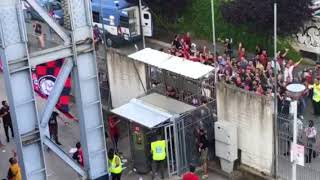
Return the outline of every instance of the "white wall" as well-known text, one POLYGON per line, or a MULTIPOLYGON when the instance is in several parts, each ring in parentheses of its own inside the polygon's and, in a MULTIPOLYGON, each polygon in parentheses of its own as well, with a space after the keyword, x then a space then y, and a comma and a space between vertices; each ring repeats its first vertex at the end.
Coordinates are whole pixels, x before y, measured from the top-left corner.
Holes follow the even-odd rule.
POLYGON ((258 170, 270 174, 272 169, 273 145, 273 103, 271 97, 262 97, 235 87, 220 83, 217 87, 217 101, 218 121, 226 121, 235 123, 238 128, 238 148, 241 149, 241 163, 258 170))
POLYGON ((137 62, 130 59, 125 55, 121 54, 114 50, 108 50, 107 56, 108 70, 109 83, 111 94, 112 104, 113 108, 118 107, 126 103, 132 99, 145 93, 142 84, 143 83, 146 88, 146 76, 145 65, 137 62), (137 70, 141 76, 142 83, 140 81, 138 75, 137 70), (133 62, 135 62, 136 68, 137 72, 134 67, 133 62))

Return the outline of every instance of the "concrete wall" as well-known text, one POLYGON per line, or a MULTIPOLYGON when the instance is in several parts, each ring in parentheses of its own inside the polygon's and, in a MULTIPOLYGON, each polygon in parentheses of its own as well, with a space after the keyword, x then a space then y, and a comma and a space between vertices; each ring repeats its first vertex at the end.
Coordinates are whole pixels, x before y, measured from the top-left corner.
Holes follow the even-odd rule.
POLYGON ((273 105, 272 98, 259 96, 235 87, 220 82, 217 86, 217 107, 218 121, 226 121, 235 123, 238 128, 238 148, 241 149, 241 163, 266 173, 271 173, 272 166, 273 148, 273 105))
POLYGON ((112 104, 113 108, 118 107, 126 103, 131 100, 131 99, 143 94, 144 90, 142 84, 143 83, 146 88, 146 74, 145 65, 128 58, 127 55, 122 54, 115 50, 110 49, 107 53, 108 76, 110 89, 111 93, 112 104), (142 83, 140 82, 139 77, 137 71, 138 71, 142 81, 142 83), (134 67, 133 62, 136 64, 137 72, 134 67))

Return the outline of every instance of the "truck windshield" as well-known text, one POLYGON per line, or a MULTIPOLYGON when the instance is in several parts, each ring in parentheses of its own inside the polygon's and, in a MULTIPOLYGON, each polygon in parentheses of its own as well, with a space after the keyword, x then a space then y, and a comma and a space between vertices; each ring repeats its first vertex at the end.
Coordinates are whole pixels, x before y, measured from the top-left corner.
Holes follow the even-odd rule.
POLYGON ((120 27, 130 28, 129 27, 129 18, 124 16, 120 16, 120 27))

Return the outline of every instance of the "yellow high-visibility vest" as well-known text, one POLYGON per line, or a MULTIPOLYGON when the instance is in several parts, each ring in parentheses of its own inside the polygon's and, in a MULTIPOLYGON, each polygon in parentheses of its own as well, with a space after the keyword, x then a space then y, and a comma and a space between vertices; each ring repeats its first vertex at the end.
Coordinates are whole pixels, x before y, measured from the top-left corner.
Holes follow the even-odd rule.
POLYGON ((116 155, 113 156, 115 157, 111 160, 112 161, 108 160, 109 164, 109 172, 115 174, 120 174, 122 171, 122 165, 120 157, 116 155), (119 166, 116 167, 116 159, 120 160, 119 161, 119 166))
POLYGON ((316 102, 320 102, 320 84, 316 85, 314 83, 313 88, 313 100, 316 102))
POLYGON ((151 149, 153 157, 153 160, 157 161, 164 160, 166 157, 166 144, 165 140, 160 140, 158 141, 152 142, 151 145, 151 149))

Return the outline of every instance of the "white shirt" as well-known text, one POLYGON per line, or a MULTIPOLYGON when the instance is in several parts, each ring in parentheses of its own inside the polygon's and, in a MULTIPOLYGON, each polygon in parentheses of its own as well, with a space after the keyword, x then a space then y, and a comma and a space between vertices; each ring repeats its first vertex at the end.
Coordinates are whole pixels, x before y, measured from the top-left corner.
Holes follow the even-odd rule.
POLYGON ((290 82, 294 81, 293 80, 293 70, 295 66, 293 65, 291 65, 288 69, 287 66, 284 70, 284 80, 287 81, 288 80, 290 82))
MULTIPOLYGON (((281 71, 281 68, 279 62, 277 61, 276 63, 277 71, 281 71)), ((271 64, 272 68, 275 68, 274 61, 271 61, 271 64)))
POLYGON ((305 129, 306 136, 309 138, 314 138, 315 137, 317 133, 315 127, 309 127, 305 129))

